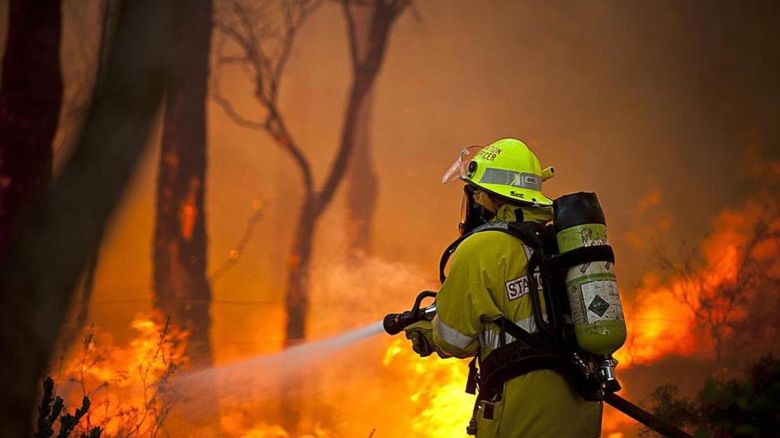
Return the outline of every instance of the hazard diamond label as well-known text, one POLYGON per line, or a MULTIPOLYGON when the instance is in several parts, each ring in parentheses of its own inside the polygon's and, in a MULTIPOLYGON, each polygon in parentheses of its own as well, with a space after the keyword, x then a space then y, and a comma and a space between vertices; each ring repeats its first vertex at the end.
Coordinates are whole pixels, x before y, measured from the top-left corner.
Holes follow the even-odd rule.
POLYGON ((594 313, 600 317, 604 316, 607 310, 611 305, 597 294, 594 299, 593 299, 587 309, 594 313))
POLYGON ((575 324, 591 324, 600 321, 608 321, 623 320, 622 309, 618 292, 617 283, 611 279, 591 281, 578 285, 575 283, 569 286, 567 290, 571 303, 575 303, 579 305, 572 304, 572 314, 575 324))

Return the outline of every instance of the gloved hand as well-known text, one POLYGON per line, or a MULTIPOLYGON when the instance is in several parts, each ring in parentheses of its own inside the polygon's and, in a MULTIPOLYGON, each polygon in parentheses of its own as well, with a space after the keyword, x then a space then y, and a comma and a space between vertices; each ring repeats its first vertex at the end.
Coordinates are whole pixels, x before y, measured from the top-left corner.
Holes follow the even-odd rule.
POLYGON ((406 338, 412 341, 414 351, 422 357, 426 357, 430 355, 435 351, 435 347, 433 341, 432 325, 431 321, 421 320, 408 326, 404 329, 406 338))

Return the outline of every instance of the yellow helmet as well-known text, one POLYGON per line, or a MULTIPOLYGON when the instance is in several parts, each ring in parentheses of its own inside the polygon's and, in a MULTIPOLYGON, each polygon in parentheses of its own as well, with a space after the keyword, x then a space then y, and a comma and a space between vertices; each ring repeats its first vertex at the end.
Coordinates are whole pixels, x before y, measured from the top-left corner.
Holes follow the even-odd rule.
POLYGON ((552 201, 541 192, 542 182, 552 177, 556 171, 551 167, 542 169, 538 159, 522 141, 512 138, 505 138, 494 142, 487 146, 474 146, 463 149, 457 161, 452 165, 444 176, 441 182, 446 183, 460 179, 490 193, 513 202, 518 202, 546 206, 552 205, 552 201))

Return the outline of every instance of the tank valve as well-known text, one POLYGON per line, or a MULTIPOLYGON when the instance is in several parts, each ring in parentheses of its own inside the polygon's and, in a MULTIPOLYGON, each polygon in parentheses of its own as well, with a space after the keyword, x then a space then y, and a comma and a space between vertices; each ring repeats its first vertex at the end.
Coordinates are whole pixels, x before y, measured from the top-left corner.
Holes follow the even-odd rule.
POLYGON ((602 361, 598 372, 600 377, 604 383, 605 392, 612 393, 619 391, 621 386, 616 377, 615 368, 618 363, 611 355, 604 358, 602 361))

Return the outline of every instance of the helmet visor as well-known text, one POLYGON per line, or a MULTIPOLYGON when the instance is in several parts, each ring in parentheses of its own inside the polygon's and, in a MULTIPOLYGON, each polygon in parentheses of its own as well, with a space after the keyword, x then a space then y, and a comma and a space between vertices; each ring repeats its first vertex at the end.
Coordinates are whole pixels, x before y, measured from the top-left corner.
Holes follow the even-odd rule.
POLYGON ((442 177, 442 184, 446 184, 457 180, 466 178, 468 174, 468 164, 484 146, 475 145, 477 146, 470 146, 462 149, 457 160, 451 165, 442 177))

